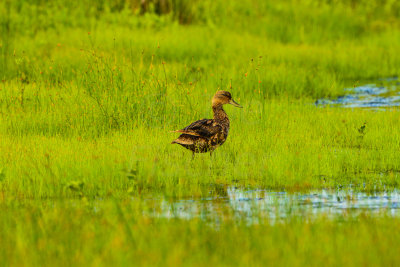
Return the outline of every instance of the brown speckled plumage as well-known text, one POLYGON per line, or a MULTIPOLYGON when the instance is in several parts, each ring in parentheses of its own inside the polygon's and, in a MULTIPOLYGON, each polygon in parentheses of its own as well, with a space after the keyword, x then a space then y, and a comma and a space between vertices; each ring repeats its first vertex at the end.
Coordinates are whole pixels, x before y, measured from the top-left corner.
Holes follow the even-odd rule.
POLYGON ((182 134, 171 143, 173 144, 178 144, 196 153, 200 153, 211 152, 226 141, 228 135, 230 123, 227 115, 223 108, 223 104, 231 104, 238 107, 242 107, 233 100, 230 93, 226 91, 218 91, 214 96, 212 100, 213 119, 204 119, 194 122, 182 130, 174 131, 182 134))

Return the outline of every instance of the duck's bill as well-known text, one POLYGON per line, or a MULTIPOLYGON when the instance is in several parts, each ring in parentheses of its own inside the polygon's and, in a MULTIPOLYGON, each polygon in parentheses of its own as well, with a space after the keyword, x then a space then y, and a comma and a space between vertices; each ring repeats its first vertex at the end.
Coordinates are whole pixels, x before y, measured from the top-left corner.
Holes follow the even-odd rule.
POLYGON ((230 104, 236 107, 243 108, 243 107, 232 99, 229 101, 229 105, 230 104))

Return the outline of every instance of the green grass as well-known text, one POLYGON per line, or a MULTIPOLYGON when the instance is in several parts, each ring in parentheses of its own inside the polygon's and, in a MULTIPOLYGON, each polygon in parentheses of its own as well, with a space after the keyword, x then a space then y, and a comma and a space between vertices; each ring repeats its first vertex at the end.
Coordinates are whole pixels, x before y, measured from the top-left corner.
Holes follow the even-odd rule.
POLYGON ((387 217, 358 216, 333 219, 319 218, 305 222, 296 216, 278 224, 263 220, 259 224, 249 225, 227 214, 219 225, 198 219, 185 220, 148 217, 145 211, 153 208, 144 201, 148 198, 197 198, 218 195, 213 185, 230 185, 278 190, 296 191, 353 186, 356 190, 373 191, 399 189, 400 163, 398 156, 400 124, 398 108, 378 111, 363 109, 319 108, 312 105, 317 98, 341 96, 344 88, 398 75, 400 71, 400 5, 395 1, 315 1, 295 0, 282 3, 271 1, 195 1, 189 6, 183 1, 167 1, 170 7, 162 12, 155 6, 141 16, 138 1, 84 1, 74 4, 61 0, 50 2, 21 0, 0 2, 0 240, 0 261, 5 265, 112 265, 160 265, 233 265, 264 265, 268 262, 275 265, 392 265, 399 260, 396 254, 398 219, 387 217), (198 119, 211 117, 211 97, 219 89, 229 90, 244 108, 225 107, 232 123, 227 142, 217 150, 212 158, 207 154, 191 159, 191 152, 170 143, 177 135, 169 132, 181 128, 198 119), (358 130, 365 123, 366 127, 362 135, 358 130))
POLYGON ((298 266, 345 265, 350 266, 369 265, 373 266, 380 265, 385 266, 396 265, 399 259, 397 248, 400 240, 398 232, 399 220, 388 217, 374 218, 363 216, 356 218, 347 217, 330 220, 323 218, 310 222, 298 217, 287 219, 286 223, 270 224, 266 220, 260 225, 247 225, 243 222, 233 221, 227 214, 217 229, 198 219, 185 220, 179 219, 157 219, 145 216, 141 213, 146 207, 138 202, 110 201, 103 203, 100 211, 94 213, 93 206, 84 204, 80 201, 64 204, 57 201, 36 202, 30 201, 23 204, 8 203, 6 210, 1 204, 0 233, 3 248, 0 253, 0 258, 3 265, 40 265, 44 263, 49 266, 60 265, 95 265, 106 266, 114 264, 122 266, 131 265, 143 266, 188 265, 203 266, 212 264, 220 266, 243 265, 265 266, 266 263, 273 265, 298 266))
POLYGON ((75 194, 64 188, 71 182, 80 181, 84 183, 83 194, 89 197, 102 196, 114 194, 127 196, 133 192, 138 193, 161 193, 170 196, 208 196, 201 187, 217 183, 279 189, 301 189, 334 188, 351 184, 362 189, 372 191, 398 187, 400 163, 397 159, 400 136, 386 133, 399 131, 398 114, 396 110, 384 112, 373 112, 366 110, 320 109, 310 104, 269 101, 264 107, 264 111, 259 107, 244 104, 245 109, 241 110, 228 107, 232 120, 232 128, 227 143, 216 151, 212 158, 207 154, 198 155, 192 162, 190 152, 169 143, 177 135, 169 132, 173 126, 151 129, 141 126, 125 131, 117 131, 98 138, 83 137, 78 134, 70 136, 60 136, 62 129, 54 128, 54 136, 41 135, 38 131, 47 129, 48 125, 36 125, 30 121, 31 128, 9 120, 9 134, 2 134, 1 143, 2 155, 1 159, 4 175, 1 186, 7 196, 26 198, 68 197, 75 194), (363 137, 357 130, 367 121, 365 133, 363 137), (23 130, 30 131, 28 136, 23 130))

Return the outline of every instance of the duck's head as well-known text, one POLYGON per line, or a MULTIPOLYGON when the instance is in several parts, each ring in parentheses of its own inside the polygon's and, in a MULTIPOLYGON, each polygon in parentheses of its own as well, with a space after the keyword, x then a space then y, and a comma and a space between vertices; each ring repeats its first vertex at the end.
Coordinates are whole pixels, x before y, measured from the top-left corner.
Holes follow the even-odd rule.
POLYGON ((217 106, 226 104, 230 104, 237 107, 242 108, 242 106, 240 105, 232 99, 231 93, 227 91, 217 91, 215 95, 213 96, 212 100, 212 104, 213 106, 217 106))

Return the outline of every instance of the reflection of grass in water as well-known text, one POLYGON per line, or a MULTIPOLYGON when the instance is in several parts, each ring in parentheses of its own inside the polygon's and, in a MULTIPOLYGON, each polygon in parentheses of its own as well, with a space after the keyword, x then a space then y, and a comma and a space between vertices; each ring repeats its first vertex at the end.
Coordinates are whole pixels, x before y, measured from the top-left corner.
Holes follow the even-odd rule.
POLYGON ((386 97, 390 97, 399 95, 400 87, 398 79, 393 81, 383 82, 377 84, 377 86, 384 87, 387 89, 387 92, 384 93, 379 96, 386 97))
POLYGON ((396 108, 381 113, 364 110, 318 109, 309 104, 311 99, 342 94, 345 82, 374 77, 387 77, 398 71, 400 64, 398 22, 391 12, 394 8, 368 9, 375 4, 339 5, 315 5, 300 1, 293 5, 268 2, 257 7, 250 1, 218 2, 213 14, 194 25, 182 27, 171 22, 168 17, 136 16, 129 12, 111 13, 115 8, 103 8, 83 2, 78 8, 59 1, 51 8, 34 7, 23 1, 0 1, 0 238, 4 247, 0 252, 0 263, 9 264, 56 265, 61 262, 85 265, 89 262, 122 265, 127 263, 192 264, 207 259, 212 263, 246 263, 276 260, 286 264, 305 263, 310 259, 326 263, 373 263, 391 264, 398 259, 391 246, 398 247, 397 222, 391 218, 341 217, 336 220, 307 223, 306 219, 295 217, 284 223, 272 226, 260 219, 260 225, 247 226, 244 222, 234 220, 228 209, 220 211, 224 216, 219 227, 211 228, 206 220, 169 220, 146 217, 141 211, 153 209, 156 204, 147 206, 144 198, 157 194, 176 199, 225 195, 224 186, 234 184, 280 190, 299 191, 318 188, 336 188, 350 184, 365 191, 398 189, 400 164, 398 158, 400 124, 396 108), (175 136, 168 133, 194 120, 211 116, 209 99, 217 89, 229 89, 245 108, 241 110, 226 108, 232 122, 229 140, 211 157, 200 154, 193 162, 183 149, 168 145, 175 136), (367 126, 361 139, 358 130, 365 121, 367 126), (98 198, 105 199, 104 203, 95 204, 98 198))
POLYGON ((245 219, 248 224, 257 224, 261 218, 264 220, 268 220, 272 223, 277 223, 286 221, 288 217, 302 216, 312 221, 321 217, 329 219, 334 219, 340 216, 346 215, 355 217, 361 214, 367 214, 370 216, 400 216, 398 212, 400 196, 396 190, 389 193, 365 193, 344 189, 338 191, 334 190, 321 190, 299 193, 291 193, 262 190, 249 190, 241 188, 227 188, 228 194, 220 195, 212 197, 187 200, 179 199, 180 200, 171 199, 167 202, 164 198, 161 202, 156 198, 148 201, 155 201, 151 204, 159 208, 145 211, 145 214, 152 217, 173 218, 189 219, 198 218, 204 218, 204 213, 207 219, 212 225, 217 226, 223 215, 222 211, 232 214, 237 220, 245 219), (157 206, 157 201, 163 204, 157 206))
POLYGON ((392 107, 400 105, 400 100, 399 83, 396 77, 385 80, 379 79, 382 81, 373 83, 371 80, 365 81, 360 85, 355 85, 352 87, 347 87, 345 90, 346 93, 336 98, 325 98, 319 99, 315 102, 317 106, 318 105, 324 106, 328 105, 348 107, 355 108, 379 108, 392 107))

